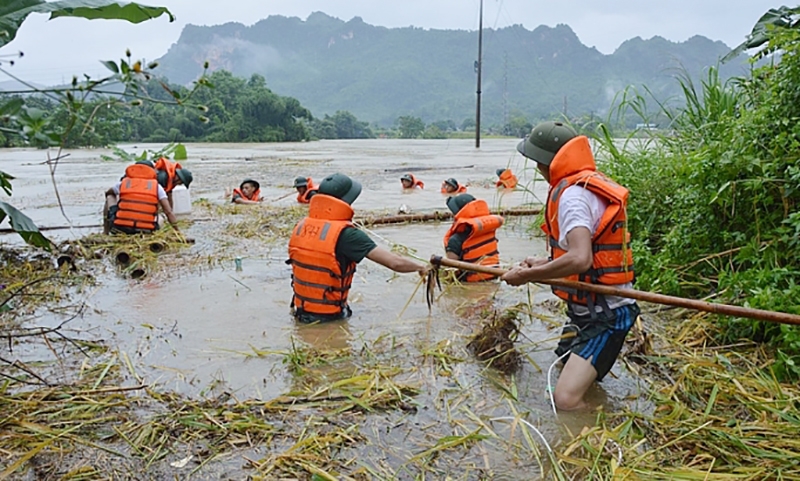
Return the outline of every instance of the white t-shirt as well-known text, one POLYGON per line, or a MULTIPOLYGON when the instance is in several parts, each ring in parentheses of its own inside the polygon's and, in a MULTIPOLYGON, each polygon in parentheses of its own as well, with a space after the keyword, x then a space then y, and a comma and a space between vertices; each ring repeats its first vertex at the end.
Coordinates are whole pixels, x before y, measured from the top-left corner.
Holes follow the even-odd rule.
MULTIPOLYGON (((159 201, 168 197, 165 191, 161 185, 157 183, 157 197, 159 201)), ((115 184, 112 188, 112 190, 117 197, 119 198, 121 185, 121 181, 115 184)))
MULTIPOLYGON (((559 235, 558 243, 563 250, 570 250, 566 237, 570 231, 578 227, 584 227, 590 230, 593 237, 603 215, 608 206, 608 202, 596 194, 578 185, 573 185, 564 190, 559 199, 558 215, 559 235)), ((621 306, 634 303, 636 300, 609 295, 605 297, 610 309, 615 309, 621 306)), ((574 312, 579 315, 589 314, 589 309, 581 305, 573 305, 574 312)), ((632 282, 617 286, 621 288, 632 288, 632 282)), ((596 306, 596 312, 602 311, 602 307, 596 306)))

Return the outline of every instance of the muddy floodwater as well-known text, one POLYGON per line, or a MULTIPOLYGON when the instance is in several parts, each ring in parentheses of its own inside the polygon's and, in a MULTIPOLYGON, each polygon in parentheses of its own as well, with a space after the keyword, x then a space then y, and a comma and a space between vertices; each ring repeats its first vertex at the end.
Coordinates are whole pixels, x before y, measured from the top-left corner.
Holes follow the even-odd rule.
MULTIPOLYGON (((195 175, 190 191, 194 207, 181 231, 196 241, 191 247, 162 254, 164 266, 137 281, 122 273, 109 258, 91 266, 92 286, 80 289, 70 303, 86 303, 82 315, 68 324, 74 335, 103 340, 112 355, 131 362, 124 370, 126 383, 142 382, 195 399, 224 394, 240 399, 269 400, 293 390, 297 380, 286 364, 286 356, 298 343, 321 349, 347 349, 357 352, 380 343, 404 346, 404 358, 395 362, 416 372, 411 378, 419 387, 414 415, 399 421, 392 414, 376 415, 363 424, 372 444, 362 452, 372 457, 379 446, 407 445, 410 457, 418 445, 431 444, 446 433, 439 426, 428 433, 425 426, 451 425, 458 419, 515 417, 520 412, 556 447, 567 429, 574 432, 594 422, 595 413, 553 415, 547 391, 547 371, 556 358, 552 351, 565 317, 549 290, 542 286, 512 287, 497 283, 445 289, 429 312, 417 274, 398 275, 366 259, 359 265, 350 295, 353 316, 346 321, 312 326, 297 324, 290 314, 291 286, 285 238, 238 237, 231 230, 248 219, 247 210, 296 205, 291 186, 296 176, 311 176, 315 182, 334 172, 343 172, 362 182, 363 192, 353 206, 357 216, 446 210, 439 184, 452 176, 493 207, 539 206, 546 197, 546 184, 515 150, 516 140, 484 140, 478 151, 469 140, 363 140, 275 144, 187 144, 188 160, 180 162, 195 175), (521 368, 512 376, 497 374, 469 355, 464 347, 484 316, 531 301, 520 319, 523 331, 517 346, 524 354, 521 368), (266 205, 232 207, 224 195, 225 189, 235 187, 246 177, 259 180, 266 205), (509 193, 495 189, 496 169, 509 167, 519 176, 521 188, 509 193), (441 366, 424 353, 444 342, 460 361, 441 366), (425 190, 402 191, 399 179, 406 170, 425 182, 425 190), (377 434, 384 423, 402 423, 404 432, 383 436, 377 434), (241 271, 235 268, 235 258, 241 258, 241 271)), ((64 226, 70 223, 76 228, 46 232, 56 242, 98 233, 101 219, 103 192, 119 180, 127 163, 100 159, 110 150, 72 150, 59 164, 54 176, 67 221, 59 207, 44 151, 31 149, 0 149, 0 169, 14 176, 11 202, 41 226, 64 226)), ((400 246, 423 259, 443 252, 442 240, 449 223, 427 223, 369 227, 369 235, 382 247, 400 246)), ((508 266, 530 256, 545 256, 545 244, 532 217, 509 217, 498 235, 501 262, 508 266)), ((618 363, 601 386, 593 387, 589 399, 612 410, 635 402, 644 388, 618 363)), ((539 467, 495 445, 485 449, 478 465, 488 463, 495 476, 517 479, 536 479, 539 467)), ((22 344, 14 352, 19 360, 34 361, 46 354, 47 346, 22 344)), ((38 313, 34 323, 41 326, 56 325, 64 318, 51 310, 38 313)), ((385 459, 399 480, 412 478, 400 468, 404 460, 385 459)), ((162 145, 120 145, 129 152, 160 149, 162 145)), ((241 465, 233 455, 226 469, 234 473, 241 465)), ((2 235, 5 245, 20 245, 16 236, 2 235)), ((477 474, 461 475, 453 471, 455 479, 481 477, 477 474)), ((502 432, 509 427, 495 421, 495 428, 502 432)))

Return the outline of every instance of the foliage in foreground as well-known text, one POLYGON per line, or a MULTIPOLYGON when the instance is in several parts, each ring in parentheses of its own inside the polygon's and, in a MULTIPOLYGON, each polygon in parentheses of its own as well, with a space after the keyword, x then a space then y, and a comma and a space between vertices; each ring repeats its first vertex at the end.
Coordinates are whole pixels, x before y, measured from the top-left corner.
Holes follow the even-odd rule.
POLYGON ((627 358, 628 365, 650 379, 654 411, 650 413, 636 412, 600 413, 596 427, 584 429, 559 455, 572 479, 657 480, 729 480, 800 479, 800 465, 797 461, 798 444, 796 434, 800 421, 797 411, 798 388, 796 384, 781 382, 762 367, 771 362, 772 353, 761 344, 749 342, 708 348, 721 329, 703 313, 684 321, 657 338, 658 356, 640 355, 627 358))
MULTIPOLYGON (((70 86, 40 90, 10 73, 3 64, 14 64, 7 54, 1 55, 0 72, 30 88, 18 92, 21 96, 3 95, 0 99, 0 140, 5 145, 9 136, 27 144, 43 147, 59 147, 54 158, 47 154, 47 164, 53 177, 64 147, 75 142, 75 138, 93 130, 91 124, 101 106, 109 107, 113 104, 142 103, 140 84, 151 77, 149 72, 155 65, 143 66, 140 60, 134 63, 128 50, 127 60, 103 62, 114 73, 106 78, 94 79, 87 76, 81 82, 74 76, 70 86), (60 106, 60 122, 53 121, 56 116, 48 116, 45 110, 36 105, 36 100, 27 95, 41 93, 51 104, 60 106), (110 86, 119 87, 109 99, 91 100, 98 95, 103 96, 109 94, 104 89, 110 86)), ((40 0, 14 1, 0 7, 0 49, 14 39, 19 28, 31 13, 50 13, 50 19, 66 16, 93 19, 117 19, 138 23, 167 14, 172 22, 174 18, 169 10, 163 7, 150 7, 131 2, 121 2, 106 0, 66 0, 51 2, 40 0)), ((51 243, 28 217, 7 202, 0 201, 0 222, 8 218, 12 230, 16 232, 29 244, 50 250, 51 243)), ((7 196, 11 196, 13 175, 0 170, 0 186, 7 196)), ((183 100, 170 92, 176 104, 183 100)), ((204 85, 202 76, 194 88, 204 85)))
MULTIPOLYGON (((611 160, 603 169, 631 189, 630 219, 637 255, 637 287, 685 296, 710 297, 717 301, 740 304, 762 309, 800 313, 800 165, 800 29, 771 27, 768 50, 782 54, 767 65, 754 69, 749 77, 723 83, 713 68, 700 86, 682 78, 684 106, 676 113, 665 108, 659 113, 669 115, 673 130, 668 134, 655 134, 645 149, 617 148, 606 128, 601 126, 599 141, 611 160)), ((721 319, 726 328, 721 334, 727 341, 742 338, 773 342, 779 349, 775 372, 780 376, 799 376, 800 368, 800 331, 790 326, 740 320, 721 319)), ((648 118, 645 98, 636 95, 626 98, 620 108, 631 108, 648 118)))

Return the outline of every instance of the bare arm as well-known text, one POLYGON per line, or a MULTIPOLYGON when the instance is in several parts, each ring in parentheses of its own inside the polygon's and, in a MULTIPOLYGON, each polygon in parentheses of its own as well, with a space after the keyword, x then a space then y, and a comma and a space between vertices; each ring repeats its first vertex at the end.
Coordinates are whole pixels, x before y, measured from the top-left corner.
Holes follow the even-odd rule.
POLYGON ((376 247, 365 257, 396 272, 402 273, 417 272, 421 275, 425 275, 428 271, 428 266, 391 252, 380 247, 376 247))
POLYGON ((239 204, 257 204, 260 202, 246 199, 241 197, 237 197, 233 199, 233 202, 239 204))
POLYGON ((171 208, 171 205, 168 198, 162 198, 159 202, 169 222, 173 227, 177 228, 177 219, 174 214, 171 208))
POLYGON ((448 251, 447 253, 446 251, 446 257, 449 259, 456 260, 460 260, 460 257, 456 254, 452 252, 448 251))
POLYGON ((569 247, 567 253, 553 261, 530 266, 531 262, 525 261, 530 267, 519 266, 515 267, 505 274, 501 279, 512 285, 519 285, 539 280, 560 278, 584 272, 592 266, 593 260, 591 234, 588 228, 579 227, 570 231, 566 237, 569 247))

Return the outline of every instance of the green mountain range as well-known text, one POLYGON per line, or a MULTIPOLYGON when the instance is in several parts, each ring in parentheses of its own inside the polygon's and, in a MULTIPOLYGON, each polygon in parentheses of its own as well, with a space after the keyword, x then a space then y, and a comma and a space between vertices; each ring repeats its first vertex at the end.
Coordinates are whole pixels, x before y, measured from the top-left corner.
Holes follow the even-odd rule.
MULTIPOLYGON (((453 120, 458 123, 475 115, 477 31, 382 27, 370 25, 357 16, 346 22, 316 11, 305 20, 295 17, 271 16, 249 27, 235 22, 211 27, 186 25, 177 43, 159 60, 159 71, 172 82, 186 84, 197 78, 205 61, 209 61, 211 70, 224 69, 244 78, 256 73, 265 76, 269 88, 278 94, 295 97, 316 116, 347 110, 364 120, 388 126, 404 115, 420 116, 424 121, 453 120)), ((568 25, 541 26, 531 31, 520 25, 483 30, 482 122, 501 124, 512 115, 535 120, 567 112, 568 116, 605 115, 615 95, 629 85, 647 86, 660 101, 667 101, 680 91, 675 77, 685 71, 695 80, 731 49, 723 43, 697 35, 679 44, 657 36, 647 40, 636 37, 625 42, 610 56, 582 44, 568 25)), ((744 60, 721 65, 722 78, 744 73, 744 60)))

